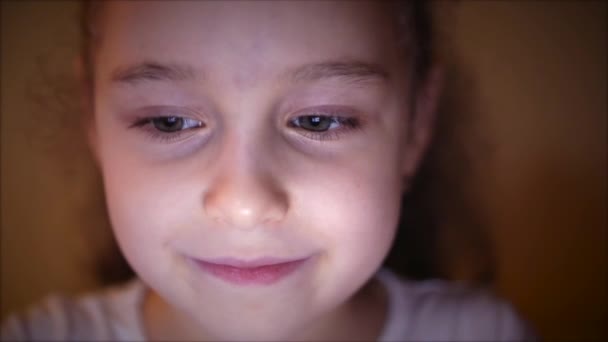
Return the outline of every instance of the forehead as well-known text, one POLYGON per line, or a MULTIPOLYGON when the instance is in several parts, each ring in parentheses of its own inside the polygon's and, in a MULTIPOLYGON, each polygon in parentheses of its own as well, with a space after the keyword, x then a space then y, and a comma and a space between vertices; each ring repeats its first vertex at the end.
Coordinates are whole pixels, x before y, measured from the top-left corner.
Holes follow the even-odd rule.
POLYGON ((313 62, 344 60, 355 60, 388 67, 398 62, 395 32, 389 7, 375 2, 351 1, 191 1, 134 1, 130 2, 111 2, 104 8, 101 23, 101 38, 98 56, 100 74, 111 74, 112 70, 122 66, 147 61, 173 62, 192 66, 196 70, 205 71, 212 79, 214 72, 231 72, 233 80, 244 83, 265 77, 289 68, 313 62))

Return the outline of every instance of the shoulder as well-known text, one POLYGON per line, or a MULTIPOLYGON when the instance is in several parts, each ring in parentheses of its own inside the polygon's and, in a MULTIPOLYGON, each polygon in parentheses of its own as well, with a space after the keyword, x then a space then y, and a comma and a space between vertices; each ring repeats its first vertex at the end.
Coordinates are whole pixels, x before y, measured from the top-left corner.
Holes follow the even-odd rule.
POLYGON ((112 287, 96 292, 74 297, 55 295, 48 296, 39 304, 21 313, 14 314, 3 322, 1 331, 2 341, 31 341, 46 340, 79 341, 142 340, 138 320, 137 305, 143 292, 144 286, 140 281, 134 280, 128 283, 112 287))
POLYGON ((402 339, 424 341, 513 341, 535 340, 534 335, 529 327, 520 317, 512 305, 496 296, 487 289, 469 287, 440 280, 435 280, 419 282, 404 280, 391 273, 386 272, 380 276, 389 293, 390 303, 389 323, 387 322, 387 340, 395 340, 402 339))

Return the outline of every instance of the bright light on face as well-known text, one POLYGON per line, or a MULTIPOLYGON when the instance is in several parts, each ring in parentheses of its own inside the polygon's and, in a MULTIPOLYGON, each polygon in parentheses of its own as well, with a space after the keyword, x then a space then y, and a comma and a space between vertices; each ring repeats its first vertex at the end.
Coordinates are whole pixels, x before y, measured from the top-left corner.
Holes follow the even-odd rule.
POLYGON ((392 243, 398 221, 404 165, 419 152, 406 147, 407 103, 406 63, 397 48, 389 11, 375 4, 359 2, 158 2, 113 2, 105 7, 100 45, 96 54, 95 109, 96 144, 104 180, 111 221, 123 252, 140 277, 156 291, 165 302, 190 318, 209 336, 231 339, 278 339, 290 336, 339 307, 367 282, 381 264, 392 243))

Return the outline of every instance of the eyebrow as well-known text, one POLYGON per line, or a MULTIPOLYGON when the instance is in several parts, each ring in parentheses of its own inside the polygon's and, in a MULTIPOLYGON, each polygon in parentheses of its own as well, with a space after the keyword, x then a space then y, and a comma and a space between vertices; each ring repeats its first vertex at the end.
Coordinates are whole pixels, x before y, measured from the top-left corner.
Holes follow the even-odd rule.
POLYGON ((355 60, 337 60, 335 61, 328 61, 303 65, 287 73, 287 77, 293 82, 309 82, 336 77, 358 82, 362 81, 377 80, 385 81, 389 79, 390 74, 385 68, 378 64, 355 60))
MULTIPOLYGON (((377 80, 385 81, 389 79, 389 74, 387 70, 378 64, 355 60, 336 60, 307 64, 303 65, 283 73, 281 79, 287 79, 293 83, 304 82, 310 82, 333 78, 341 78, 349 81, 358 82, 377 80)), ((162 63, 146 61, 132 65, 115 69, 111 74, 111 81, 118 83, 125 83, 133 85, 148 81, 172 81, 170 82, 195 80, 198 75, 192 66, 175 63, 162 63)))
POLYGON ((197 74, 194 68, 190 66, 176 63, 162 63, 147 61, 124 67, 120 67, 114 70, 111 74, 111 80, 118 83, 137 84, 146 81, 182 81, 193 80, 197 78, 197 74))

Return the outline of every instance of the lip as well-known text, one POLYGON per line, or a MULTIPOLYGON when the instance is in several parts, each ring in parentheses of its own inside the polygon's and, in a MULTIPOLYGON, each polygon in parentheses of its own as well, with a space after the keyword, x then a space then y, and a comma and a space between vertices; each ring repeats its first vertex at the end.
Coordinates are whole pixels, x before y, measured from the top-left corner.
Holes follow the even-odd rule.
POLYGON ((250 285, 271 285, 277 282, 293 273, 310 258, 290 259, 289 260, 266 257, 253 260, 242 260, 231 258, 212 259, 208 260, 194 259, 195 263, 205 272, 227 282, 234 284, 243 286, 250 285))

